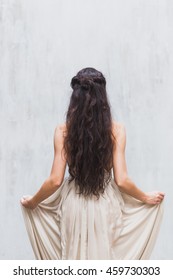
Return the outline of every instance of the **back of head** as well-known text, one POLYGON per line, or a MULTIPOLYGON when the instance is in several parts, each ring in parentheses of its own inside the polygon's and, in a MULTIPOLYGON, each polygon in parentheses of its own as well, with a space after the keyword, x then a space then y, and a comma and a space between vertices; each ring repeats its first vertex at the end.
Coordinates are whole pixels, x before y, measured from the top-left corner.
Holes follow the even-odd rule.
POLYGON ((71 97, 66 119, 67 133, 64 144, 69 167, 70 181, 75 180, 75 181, 79 188, 80 193, 86 196, 95 195, 99 197, 100 193, 103 193, 106 185, 109 181, 111 177, 112 157, 112 151, 113 147, 112 140, 112 122, 110 108, 107 97, 106 88, 106 81, 102 73, 93 68, 84 68, 73 77, 71 81, 71 86, 73 90, 71 97))

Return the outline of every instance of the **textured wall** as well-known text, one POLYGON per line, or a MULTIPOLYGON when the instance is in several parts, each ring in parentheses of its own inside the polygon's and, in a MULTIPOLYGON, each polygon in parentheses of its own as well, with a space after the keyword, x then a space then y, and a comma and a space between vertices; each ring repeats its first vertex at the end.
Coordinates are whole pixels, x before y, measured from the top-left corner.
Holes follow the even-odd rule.
POLYGON ((173 244, 172 239, 173 225, 172 214, 173 180, 172 176, 173 162, 173 151, 172 147, 173 139, 173 78, 173 20, 173 1, 169 0, 62 0, 0 0, 0 189, 1 193, 0 212, 0 259, 23 259, 34 258, 26 233, 19 203, 20 197, 24 194, 32 194, 38 189, 49 174, 53 158, 53 137, 55 125, 64 121, 70 94, 69 82, 72 76, 83 67, 92 66, 103 72, 107 79, 109 96, 114 118, 125 124, 127 135, 127 148, 126 153, 129 175, 139 187, 147 191, 158 189, 166 192, 165 213, 161 231, 154 250, 152 257, 156 259, 173 259, 173 244))

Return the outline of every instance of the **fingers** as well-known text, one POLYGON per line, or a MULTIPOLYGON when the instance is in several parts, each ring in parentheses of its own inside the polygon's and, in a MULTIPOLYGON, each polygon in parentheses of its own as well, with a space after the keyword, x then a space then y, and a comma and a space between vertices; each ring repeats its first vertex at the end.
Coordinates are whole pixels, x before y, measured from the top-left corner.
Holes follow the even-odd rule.
POLYGON ((26 201, 27 197, 25 196, 24 196, 20 199, 21 203, 22 203, 26 201))
POLYGON ((20 200, 21 204, 26 207, 28 205, 28 201, 30 197, 31 196, 23 196, 20 200))
POLYGON ((27 201, 26 198, 21 198, 21 200, 20 201, 23 206, 27 205, 27 201))
POLYGON ((163 192, 159 192, 157 196, 158 196, 158 197, 163 199, 165 195, 163 192))
POLYGON ((26 208, 32 209, 33 210, 37 205, 33 203, 32 198, 32 196, 25 196, 23 197, 22 197, 20 201, 22 205, 26 208))
POLYGON ((156 195, 156 204, 157 204, 161 203, 164 198, 165 194, 162 192, 158 192, 156 195))
POLYGON ((165 193, 163 192, 160 192, 158 193, 162 195, 165 196, 165 193))
POLYGON ((165 194, 162 192, 158 192, 157 196, 161 198, 164 198, 165 194))
POLYGON ((153 205, 160 204, 164 198, 165 194, 165 193, 157 191, 152 192, 148 193, 150 198, 149 197, 148 203, 151 204, 155 204, 153 205))

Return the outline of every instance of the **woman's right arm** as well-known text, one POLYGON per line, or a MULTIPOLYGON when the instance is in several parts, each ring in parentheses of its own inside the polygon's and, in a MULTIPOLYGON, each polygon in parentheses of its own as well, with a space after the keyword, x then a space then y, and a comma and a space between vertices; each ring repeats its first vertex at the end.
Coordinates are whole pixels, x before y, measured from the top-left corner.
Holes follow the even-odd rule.
POLYGON ((125 157, 126 137, 126 135, 125 128, 123 124, 116 124, 114 122, 113 129, 114 142, 113 151, 113 167, 114 179, 121 192, 124 192, 141 201, 148 204, 158 204, 162 201, 164 197, 164 193, 162 192, 157 191, 149 193, 144 192, 137 187, 134 182, 130 179, 128 175, 125 157))
POLYGON ((22 205, 27 208, 34 209, 41 202, 51 195, 59 188, 62 183, 64 179, 65 170, 66 166, 66 161, 64 149, 63 147, 64 139, 63 135, 64 131, 64 126, 57 126, 55 130, 54 137, 54 158, 53 162, 50 176, 48 177, 34 196, 23 198, 21 200, 22 205))

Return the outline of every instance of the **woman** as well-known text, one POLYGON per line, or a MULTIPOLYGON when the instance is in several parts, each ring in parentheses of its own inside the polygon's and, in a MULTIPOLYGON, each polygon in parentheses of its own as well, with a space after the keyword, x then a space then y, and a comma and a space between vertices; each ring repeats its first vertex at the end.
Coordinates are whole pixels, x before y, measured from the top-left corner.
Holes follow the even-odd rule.
POLYGON ((49 177, 34 196, 21 198, 24 217, 27 229, 34 252, 37 259, 146 259, 150 256, 158 231, 162 215, 162 201, 165 193, 158 192, 145 193, 136 186, 128 176, 125 158, 126 135, 124 125, 111 120, 111 114, 106 92, 106 81, 102 73, 92 68, 85 68, 78 72, 76 76, 72 78, 71 85, 73 90, 70 101, 65 124, 56 127, 54 137, 54 159, 51 172, 49 177), (68 163, 69 177, 64 179, 65 170, 68 163))

